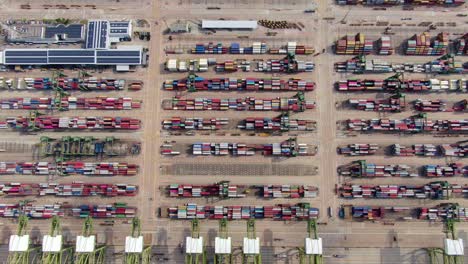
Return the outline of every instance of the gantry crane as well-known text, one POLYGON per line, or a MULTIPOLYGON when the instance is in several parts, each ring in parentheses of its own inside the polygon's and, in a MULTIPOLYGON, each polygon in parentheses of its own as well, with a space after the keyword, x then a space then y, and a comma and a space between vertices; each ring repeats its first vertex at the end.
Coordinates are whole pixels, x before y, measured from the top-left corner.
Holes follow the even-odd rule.
POLYGON ((243 264, 260 264, 262 263, 262 259, 260 251, 260 246, 259 239, 256 235, 255 220, 250 218, 247 222, 247 237, 244 238, 243 249, 243 264))
POLYGON ((45 235, 43 238, 42 247, 42 253, 41 264, 55 264, 72 263, 73 247, 63 247, 63 240, 61 227, 60 220, 58 216, 54 216, 52 219, 49 235, 45 235))
MULTIPOLYGON (((28 219, 26 215, 21 215, 18 219, 18 227, 17 234, 10 237, 9 248, 9 254, 7 260, 7 264, 30 264, 31 253, 39 250, 39 247, 34 248, 30 248, 30 241, 29 236, 27 233, 28 219)), ((35 263, 35 256, 32 256, 32 262, 35 263)))
POLYGON ((305 241, 306 244, 304 248, 298 248, 300 260, 300 264, 323 264, 323 257, 321 253, 322 249, 321 240, 318 236, 317 231, 317 224, 315 219, 310 219, 307 224, 307 228, 308 236, 305 241))
POLYGON ((144 248, 143 241, 143 237, 141 233, 141 223, 139 218, 135 217, 132 221, 132 229, 131 236, 126 237, 125 253, 124 264, 151 264, 151 246, 144 248))
MULTIPOLYGON (((439 262, 440 256, 442 259, 442 264, 464 264, 463 251, 463 244, 462 240, 458 240, 456 235, 455 228, 455 220, 452 218, 447 218, 445 222, 445 228, 446 238, 444 241, 444 248, 427 248, 429 259, 431 264, 437 264, 441 262, 439 262), (447 244, 450 243, 453 245, 458 244, 456 245, 460 247, 458 253, 451 252, 447 252, 447 244)), ((453 208, 458 210, 458 205, 454 203, 453 208)))
POLYGON ((37 118, 42 115, 44 115, 45 114, 38 112, 40 111, 35 110, 30 112, 29 113, 29 120, 27 130, 29 132, 35 132, 39 130, 40 130, 40 128, 36 126, 36 118, 37 118))
POLYGON ((193 219, 191 223, 191 227, 192 231, 191 233, 191 237, 186 237, 186 247, 185 260, 185 264, 206 264, 207 262, 206 253, 203 242, 203 237, 200 236, 200 232, 199 221, 198 219, 193 219))
POLYGON ((77 237, 77 243, 75 251, 76 252, 75 259, 74 263, 79 264, 105 264, 105 254, 106 246, 96 247, 96 237, 93 233, 93 223, 92 218, 88 216, 83 224, 82 235, 77 237))
POLYGON ((231 239, 228 235, 228 223, 227 219, 221 219, 219 223, 219 228, 218 237, 215 238, 215 250, 214 263, 217 264, 231 264, 233 260, 232 261, 232 256, 231 239))

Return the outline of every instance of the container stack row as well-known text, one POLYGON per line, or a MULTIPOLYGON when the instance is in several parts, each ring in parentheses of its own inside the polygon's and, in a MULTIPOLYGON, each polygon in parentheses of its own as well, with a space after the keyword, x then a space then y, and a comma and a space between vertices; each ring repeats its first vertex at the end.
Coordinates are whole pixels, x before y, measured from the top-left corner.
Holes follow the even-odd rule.
POLYGON ((141 120, 127 117, 69 117, 47 116, 40 116, 33 118, 22 116, 18 117, 9 117, 4 121, 0 121, 0 129, 5 129, 9 128, 18 129, 51 130, 60 129, 111 129, 134 130, 140 129, 141 125, 141 120))
POLYGON ((407 41, 406 48, 406 52, 405 50, 406 55, 418 55, 429 56, 442 55, 446 53, 448 48, 449 42, 448 33, 444 32, 438 34, 436 38, 431 42, 431 36, 427 31, 419 35, 415 35, 407 41))
POLYGON ((426 112, 432 112, 447 111, 449 110, 445 108, 447 104, 442 100, 438 99, 432 100, 422 99, 418 99, 414 102, 414 106, 416 110, 426 112))
POLYGON ((315 151, 310 149, 310 147, 306 144, 297 144, 296 142, 284 141, 280 143, 266 144, 256 144, 230 143, 194 143, 192 146, 192 154, 197 156, 200 155, 228 156, 226 155, 239 156, 251 156, 259 152, 266 156, 289 156, 287 157, 314 155, 315 151))
POLYGON ((347 129, 354 131, 393 132, 409 132, 413 133, 428 132, 440 132, 463 133, 468 132, 468 119, 452 120, 433 120, 415 117, 412 117, 401 120, 387 119, 369 119, 371 120, 359 119, 347 120, 347 129))
POLYGON ((16 218, 21 215, 25 215, 29 218, 38 219, 48 219, 54 216, 64 216, 64 210, 60 204, 42 205, 36 205, 29 203, 25 204, 0 204, 0 217, 9 218, 16 218))
POLYGON ((82 205, 76 208, 72 208, 72 214, 74 217, 87 218, 85 217, 100 218, 134 218, 136 215, 137 208, 128 206, 126 203, 113 203, 115 204, 97 205, 82 205))
POLYGON ((458 55, 467 55, 468 53, 468 33, 465 34, 465 35, 456 40, 455 49, 455 54, 458 55))
POLYGON ((404 101, 397 97, 391 97, 387 99, 349 99, 348 104, 352 107, 358 110, 369 111, 376 111, 395 112, 399 112, 405 109, 405 105, 404 101))
POLYGON ((226 118, 189 118, 173 117, 169 119, 164 119, 162 123, 163 125, 163 129, 170 130, 218 130, 229 123, 229 120, 226 118))
POLYGON ((317 197, 318 193, 318 188, 313 186, 305 186, 285 185, 263 185, 263 197, 266 198, 313 198, 317 197))
POLYGON ((393 79, 379 80, 370 80, 351 79, 347 80, 337 81, 336 86, 338 91, 349 91, 353 92, 362 91, 381 91, 394 92, 398 90, 408 92, 468 92, 468 81, 465 79, 456 79, 442 80, 438 79, 420 80, 408 80, 402 81, 393 79))
MULTIPOLYGON (((55 85, 59 88, 65 90, 97 90, 101 91, 110 90, 122 90, 126 88, 126 80, 122 79, 103 78, 91 77, 82 79, 80 78, 68 78, 60 77, 56 79, 55 85)), ((24 78, 18 78, 16 87, 11 87, 11 89, 22 89, 51 90, 55 87, 52 78, 46 77, 39 78, 41 77, 33 78, 28 77, 24 78)))
POLYGON ((341 176, 352 177, 415 177, 419 175, 417 173, 413 173, 411 167, 404 164, 400 164, 382 165, 363 162, 365 163, 353 163, 343 166, 339 167, 339 173, 341 176))
POLYGON ((418 210, 419 212, 418 219, 422 220, 439 221, 443 220, 452 219, 460 221, 468 221, 468 208, 465 208, 457 206, 441 206, 433 208, 423 207, 418 210))
POLYGON ((287 73, 308 72, 312 72, 315 68, 315 64, 311 61, 299 61, 299 60, 284 58, 286 59, 277 60, 257 61, 257 67, 254 71, 261 72, 278 72, 287 73))
POLYGON ((116 176, 116 175, 131 176, 136 175, 138 171, 138 165, 119 162, 101 162, 97 163, 87 162, 77 162, 69 161, 67 162, 52 163, 50 162, 0 162, 0 175, 53 175, 59 173, 63 175, 73 175, 77 174, 86 175, 93 175, 116 176))
POLYGON ((250 219, 254 218, 259 219, 269 219, 282 221, 293 220, 300 220, 317 219, 319 215, 319 211, 318 208, 313 208, 308 205, 310 204, 302 203, 303 204, 291 205, 286 204, 271 206, 202 206, 194 204, 190 204, 168 208, 169 217, 172 219, 226 219, 233 220, 250 219))
POLYGON ((378 55, 392 55, 394 52, 394 50, 391 45, 391 41, 390 36, 382 36, 378 42, 378 55))
POLYGON ((218 99, 220 98, 201 98, 187 99, 173 98, 171 101, 171 106, 164 106, 165 110, 177 110, 192 111, 196 110, 205 111, 209 110, 214 111, 225 111, 229 110, 244 111, 284 111, 301 112, 307 109, 314 109, 316 104, 314 101, 303 101, 297 98, 282 98, 280 97, 268 99, 261 99, 250 97, 244 99, 240 98, 218 99))
POLYGON ((379 149, 380 148, 378 144, 370 144, 364 143, 358 144, 360 143, 353 143, 355 144, 350 144, 344 147, 339 147, 338 149, 338 153, 344 155, 354 156, 371 155, 375 154, 379 149))
POLYGON ((211 42, 207 44, 200 43, 195 45, 195 47, 190 50, 191 53, 196 54, 262 54, 287 54, 289 53, 295 55, 307 55, 312 54, 316 51, 313 48, 296 42, 288 42, 286 46, 279 48, 268 48, 266 43, 260 42, 253 42, 252 46, 246 47, 241 47, 241 44, 232 42, 230 46, 226 46, 221 43, 215 44, 211 42))
POLYGON ((257 78, 247 78, 243 79, 231 78, 227 78, 205 79, 201 77, 196 77, 192 80, 187 79, 173 80, 166 80, 163 85, 165 90, 172 90, 205 91, 312 91, 315 87, 315 83, 310 81, 294 78, 287 80, 276 78, 267 79, 257 78))
POLYGON ((204 72, 208 71, 208 67, 215 64, 217 60, 213 59, 200 58, 200 59, 181 60, 175 59, 169 59, 167 60, 165 65, 167 70, 171 72, 204 72))
POLYGON ((345 184, 339 187, 339 193, 342 198, 355 198, 390 199, 405 198, 428 199, 445 199, 450 198, 453 190, 460 190, 464 195, 468 194, 468 186, 454 185, 453 186, 445 182, 434 182, 429 184, 416 186, 414 185, 357 185, 345 184))
POLYGON ((315 122, 311 120, 297 119, 292 119, 287 116, 282 116, 278 118, 246 118, 238 127, 239 129, 261 131, 311 131, 315 130, 316 126, 315 122))
POLYGON ((390 63, 380 59, 369 59, 354 57, 346 61, 335 63, 335 71, 340 72, 344 72, 357 74, 370 73, 384 73, 397 72, 420 73, 445 74, 460 74, 467 73, 468 70, 461 60, 457 60, 453 57, 446 58, 442 57, 438 59, 422 64, 408 62, 403 64, 397 63, 390 63))
POLYGON ((1 109, 14 109, 37 110, 57 109, 64 110, 129 110, 139 108, 141 107, 141 100, 135 100, 131 98, 125 97, 116 98, 112 97, 81 98, 74 97, 62 97, 59 102, 58 102, 52 98, 20 98, 4 99, 0 100, 1 109))
POLYGON ((69 184, 49 183, 30 184, 16 183, 4 183, 0 184, 0 195, 15 196, 26 196, 37 195, 41 196, 48 195, 52 195, 61 197, 72 196, 104 196, 108 197, 121 196, 135 196, 138 189, 136 185, 122 184, 102 184, 92 183, 74 182, 69 184))
POLYGON ((364 34, 360 33, 354 36, 348 35, 341 39, 336 42, 335 50, 336 54, 341 55, 366 55, 371 53, 373 49, 373 42, 366 39, 364 34))
POLYGON ((425 165, 423 166, 423 170, 424 176, 429 177, 449 177, 458 176, 462 175, 462 165, 457 163, 450 163, 452 164, 444 165, 425 165))
POLYGON ((392 154, 395 156, 436 156, 437 154, 437 148, 435 145, 431 144, 414 144, 410 146, 407 146, 399 144, 394 144, 391 146, 392 154))
POLYGON ((241 198, 247 196, 244 194, 245 186, 232 185, 227 183, 223 182, 209 185, 202 185, 180 184, 173 184, 169 185, 169 197, 182 197, 186 198, 207 197, 212 197, 235 198, 241 198))

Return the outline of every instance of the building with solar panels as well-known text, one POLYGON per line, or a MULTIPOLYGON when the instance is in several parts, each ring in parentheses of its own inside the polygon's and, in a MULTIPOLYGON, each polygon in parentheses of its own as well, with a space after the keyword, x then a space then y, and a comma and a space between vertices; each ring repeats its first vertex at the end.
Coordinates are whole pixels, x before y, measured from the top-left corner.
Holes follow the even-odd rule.
POLYGON ((86 45, 86 49, 109 49, 112 43, 117 43, 123 41, 127 41, 131 40, 132 32, 132 26, 131 21, 117 21, 97 20, 93 20, 88 22, 87 28, 86 45))
POLYGON ((7 41, 15 43, 27 43, 42 44, 65 43, 77 43, 84 42, 85 38, 85 26, 81 24, 74 24, 66 25, 60 24, 58 25, 31 25, 23 26, 22 29, 23 32, 13 32, 16 34, 11 34, 7 37, 7 41))
POLYGON ((120 49, 99 50, 93 49, 5 49, 2 54, 1 62, 5 65, 99 65, 103 66, 108 65, 113 65, 117 66, 122 65, 128 66, 133 65, 141 65, 143 61, 143 52, 141 47, 127 47, 120 49))
POLYGON ((50 27, 45 27, 40 39, 46 40, 65 41, 74 39, 77 41, 85 41, 85 47, 78 49, 41 49, 35 48, 27 49, 6 49, 0 53, 0 63, 7 66, 26 65, 83 65, 106 66, 116 66, 117 70, 125 70, 132 66, 146 64, 146 55, 143 51, 143 47, 128 46, 124 46, 113 49, 110 48, 111 44, 126 40, 131 40, 132 28, 130 21, 119 21, 93 20, 88 22, 86 38, 84 35, 84 26, 75 24, 67 26, 61 25, 50 27))

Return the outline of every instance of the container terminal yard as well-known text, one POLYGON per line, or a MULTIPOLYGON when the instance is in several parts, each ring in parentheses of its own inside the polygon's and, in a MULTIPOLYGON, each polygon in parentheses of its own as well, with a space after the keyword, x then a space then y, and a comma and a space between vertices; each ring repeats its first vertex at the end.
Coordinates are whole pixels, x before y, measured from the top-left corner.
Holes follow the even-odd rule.
POLYGON ((0 201, 0 260, 4 263, 81 263, 233 263, 303 264, 308 263, 468 263, 465 257, 468 226, 468 16, 468 3, 464 0, 325 0, 321 1, 299 0, 187 0, 17 1, 0 1, 0 201))

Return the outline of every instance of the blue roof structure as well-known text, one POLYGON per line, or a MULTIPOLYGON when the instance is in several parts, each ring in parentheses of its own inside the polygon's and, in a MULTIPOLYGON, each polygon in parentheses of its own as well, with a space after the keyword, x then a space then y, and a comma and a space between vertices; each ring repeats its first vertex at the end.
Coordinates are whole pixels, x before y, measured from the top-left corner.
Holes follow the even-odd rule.
POLYGON ((64 38, 71 39, 82 39, 84 35, 83 25, 81 24, 70 24, 72 25, 64 26, 66 25, 49 26, 45 27, 44 36, 44 38, 52 38, 58 35, 62 35, 64 38))

